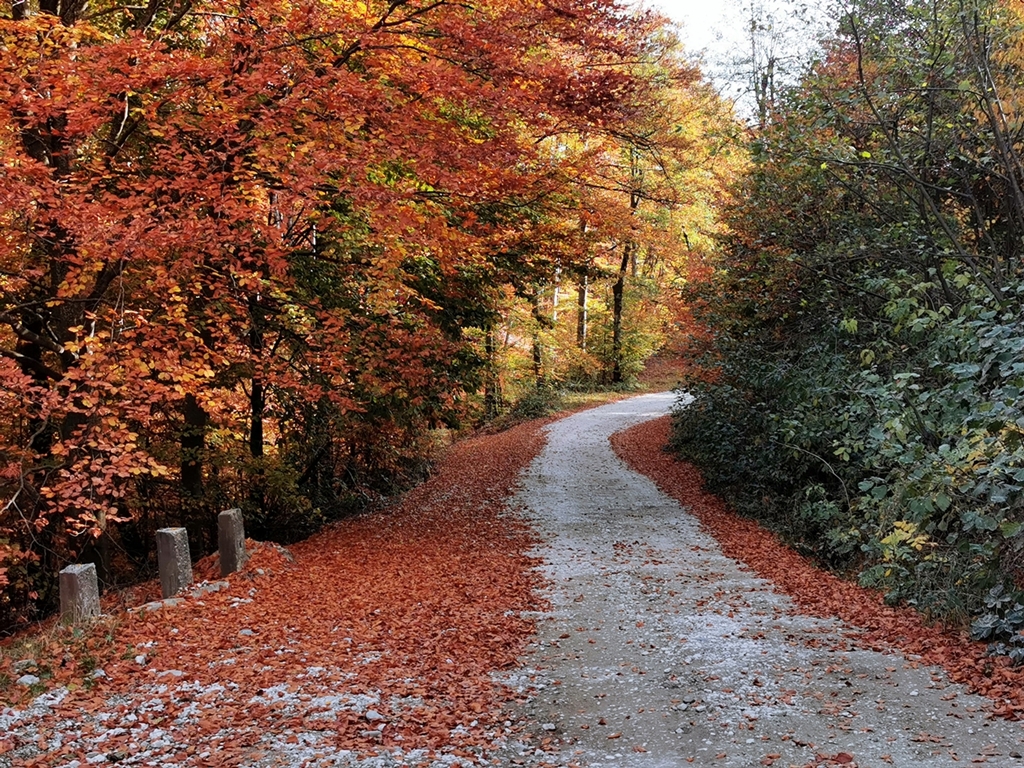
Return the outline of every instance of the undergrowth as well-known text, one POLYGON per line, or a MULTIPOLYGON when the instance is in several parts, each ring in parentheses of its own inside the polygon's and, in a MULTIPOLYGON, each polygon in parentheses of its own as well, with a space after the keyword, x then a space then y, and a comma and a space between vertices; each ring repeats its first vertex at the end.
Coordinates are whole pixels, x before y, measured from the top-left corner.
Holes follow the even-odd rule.
POLYGON ((984 0, 963 4, 889 4, 850 0, 836 26, 820 39, 821 53, 790 87, 783 87, 749 143, 751 162, 728 211, 720 248, 707 265, 707 280, 683 287, 696 317, 711 333, 700 374, 685 382, 696 401, 676 417, 675 450, 700 465, 709 483, 739 510, 764 522, 821 563, 884 592, 889 602, 910 605, 934 620, 973 628, 998 651, 1015 652, 1024 572, 1024 210, 1018 138, 998 108, 979 110, 978 93, 996 105, 1019 101, 1024 72, 1020 57, 1004 55, 1024 40, 1024 18, 1013 4, 984 0))
POLYGON ((695 401, 676 415, 672 444, 677 453, 702 467, 709 486, 742 513, 757 518, 829 568, 855 575, 863 585, 882 588, 890 602, 911 604, 929 616, 958 625, 975 620, 975 636, 995 643, 993 650, 1024 658, 1019 632, 1024 626, 1021 567, 1024 519, 1024 312, 1003 307, 979 291, 958 310, 934 310, 925 299, 930 286, 897 279, 874 284, 890 298, 880 310, 887 330, 864 333, 836 318, 826 330, 800 346, 778 347, 722 334, 704 362, 713 376, 691 376, 686 384, 695 401))

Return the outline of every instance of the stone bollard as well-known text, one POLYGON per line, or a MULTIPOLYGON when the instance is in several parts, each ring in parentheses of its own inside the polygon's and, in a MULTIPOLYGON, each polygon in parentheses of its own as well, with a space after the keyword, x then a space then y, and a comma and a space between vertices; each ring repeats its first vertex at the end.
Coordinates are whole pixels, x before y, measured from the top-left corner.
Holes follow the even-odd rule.
POLYGON ((226 576, 240 569, 246 560, 245 539, 242 511, 236 508, 220 512, 218 519, 218 541, 221 577, 226 576))
POLYGON ((99 593, 96 567, 92 563, 71 565, 59 572, 60 611, 62 619, 73 622, 100 614, 99 593))
POLYGON ((156 530, 158 565, 162 595, 165 598, 171 597, 192 583, 193 578, 187 532, 186 528, 165 528, 156 530))

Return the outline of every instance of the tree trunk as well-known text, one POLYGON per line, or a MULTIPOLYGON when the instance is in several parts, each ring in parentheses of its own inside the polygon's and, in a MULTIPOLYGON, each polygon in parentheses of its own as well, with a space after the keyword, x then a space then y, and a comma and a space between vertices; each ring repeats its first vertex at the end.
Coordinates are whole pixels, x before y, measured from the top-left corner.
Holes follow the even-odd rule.
POLYGON ((533 340, 532 351, 534 376, 538 387, 543 386, 545 382, 543 360, 543 348, 541 336, 541 331, 544 326, 544 319, 541 312, 540 305, 539 290, 535 289, 530 296, 532 314, 534 321, 533 340))
POLYGON ((623 301, 625 281, 633 256, 635 244, 630 241, 625 244, 616 281, 613 286, 613 328, 612 351, 613 363, 611 379, 612 383, 621 383, 623 379, 622 368, 622 329, 623 301))
POLYGON ((560 297, 561 272, 562 272, 561 268, 559 265, 555 270, 554 286, 553 291, 552 324, 557 324, 558 320, 558 313, 560 297))
POLYGON ((584 273, 578 285, 577 298, 577 318, 576 339, 578 348, 585 351, 587 347, 588 325, 588 309, 587 304, 588 300, 589 286, 588 275, 584 273))
POLYGON ((181 464, 180 469, 182 490, 185 496, 194 499, 202 498, 203 492, 203 456, 205 449, 205 431, 209 416, 199 403, 194 394, 189 393, 185 397, 183 408, 184 424, 181 435, 181 464))
MULTIPOLYGON (((625 284, 627 275, 632 265, 635 277, 637 250, 636 242, 628 239, 624 245, 616 280, 613 286, 613 317, 612 364, 611 383, 616 384, 623 382, 622 363, 622 322, 625 284)), ((643 198, 642 186, 643 182, 643 173, 639 163, 639 155, 635 146, 630 146, 630 173, 631 187, 629 204, 631 216, 635 216, 640 203, 643 198)))
POLYGON ((251 456, 258 459, 264 455, 264 415, 266 403, 264 383, 261 374, 258 370, 264 347, 263 332, 263 311, 259 304, 259 297, 255 296, 250 299, 249 306, 250 316, 252 324, 249 333, 249 343, 253 361, 254 371, 252 375, 250 401, 251 422, 249 440, 249 447, 251 456))
POLYGON ((262 378, 254 377, 251 383, 250 405, 251 409, 251 426, 249 440, 250 455, 256 458, 264 456, 264 426, 265 394, 262 378))
POLYGON ((248 493, 251 505, 258 509, 266 509, 266 490, 265 468, 261 460, 264 455, 264 418, 266 402, 266 393, 260 369, 264 345, 262 328, 263 324, 263 313, 256 295, 250 300, 250 312, 252 324, 249 334, 249 339, 253 368, 250 396, 250 423, 249 445, 250 455, 256 460, 252 475, 249 480, 248 493))
POLYGON ((488 418, 495 418, 499 412, 501 396, 500 385, 496 370, 496 349, 493 322, 487 324, 485 339, 485 354, 486 358, 484 402, 485 406, 485 413, 488 418))

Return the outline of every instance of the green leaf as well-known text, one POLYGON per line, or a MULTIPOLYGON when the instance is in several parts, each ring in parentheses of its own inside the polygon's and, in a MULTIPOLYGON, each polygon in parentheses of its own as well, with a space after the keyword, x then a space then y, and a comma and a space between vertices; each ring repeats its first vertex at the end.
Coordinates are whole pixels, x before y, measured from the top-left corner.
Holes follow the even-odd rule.
POLYGON ((999 529, 1004 538, 1011 538, 1019 534, 1024 528, 1024 523, 1020 522, 1004 521, 999 524, 999 529))

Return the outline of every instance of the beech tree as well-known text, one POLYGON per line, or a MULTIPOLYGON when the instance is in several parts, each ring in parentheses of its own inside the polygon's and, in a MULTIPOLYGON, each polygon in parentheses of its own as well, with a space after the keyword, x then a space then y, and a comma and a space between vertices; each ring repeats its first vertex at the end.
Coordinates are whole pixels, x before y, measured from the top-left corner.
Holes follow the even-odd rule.
POLYGON ((639 313, 657 312, 657 305, 669 303, 688 273, 690 260, 713 249, 719 221, 715 212, 727 195, 725 190, 742 164, 743 152, 739 150, 731 109, 680 55, 676 42, 669 37, 657 58, 647 63, 646 77, 654 92, 642 111, 624 128, 604 137, 603 150, 583 183, 595 209, 603 209, 606 258, 598 260, 600 271, 607 275, 610 289, 607 361, 607 378, 615 384, 636 373, 643 357, 626 362, 627 294, 630 280, 638 287, 647 278, 655 278, 650 288, 657 301, 636 307, 639 313))
POLYGON ((16 2, 0 25, 0 154, 3 158, 0 319, 0 400, 4 503, 0 517, 0 621, 28 616, 36 599, 51 606, 53 575, 61 564, 83 556, 105 565, 113 540, 117 558, 144 561, 153 527, 185 522, 203 550, 212 540, 216 509, 241 504, 260 529, 291 537, 422 461, 426 428, 461 420, 481 369, 465 331, 485 323, 498 285, 547 268, 548 260, 527 244, 552 239, 569 167, 542 153, 535 139, 564 128, 626 123, 645 86, 626 66, 646 46, 656 19, 628 14, 614 2, 368 2, 247 0, 155 1, 138 7, 72 2, 16 2))

